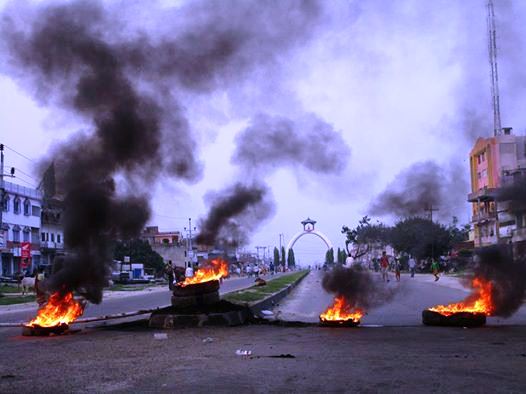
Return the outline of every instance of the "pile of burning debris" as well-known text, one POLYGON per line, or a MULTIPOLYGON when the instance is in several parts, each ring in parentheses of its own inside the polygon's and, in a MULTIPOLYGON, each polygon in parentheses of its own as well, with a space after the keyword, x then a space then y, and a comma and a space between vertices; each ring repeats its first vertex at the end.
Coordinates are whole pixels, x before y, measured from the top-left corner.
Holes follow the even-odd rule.
POLYGON ((49 298, 47 302, 38 312, 36 317, 28 323, 23 326, 22 334, 25 336, 40 336, 59 335, 67 333, 71 323, 83 314, 85 305, 75 299, 72 292, 61 293, 56 291, 49 298))
POLYGON ((248 308, 237 305, 221 300, 219 295, 220 279, 228 275, 228 263, 221 259, 213 259, 198 269, 194 276, 179 283, 174 287, 171 299, 171 307, 161 309, 152 313, 148 325, 153 328, 167 328, 193 326, 218 325, 234 326, 243 324, 248 321, 249 315, 248 308))
POLYGON ((467 299, 462 302, 445 305, 438 305, 422 311, 422 320, 424 325, 470 327, 483 326, 486 322, 486 316, 490 316, 494 311, 494 305, 492 301, 492 283, 481 278, 475 277, 472 281, 472 287, 474 291, 467 299))
POLYGON ((334 303, 329 307, 319 317, 321 326, 330 327, 352 327, 360 325, 360 319, 363 317, 364 313, 360 308, 352 308, 350 304, 346 300, 344 296, 339 295, 334 299, 334 303))

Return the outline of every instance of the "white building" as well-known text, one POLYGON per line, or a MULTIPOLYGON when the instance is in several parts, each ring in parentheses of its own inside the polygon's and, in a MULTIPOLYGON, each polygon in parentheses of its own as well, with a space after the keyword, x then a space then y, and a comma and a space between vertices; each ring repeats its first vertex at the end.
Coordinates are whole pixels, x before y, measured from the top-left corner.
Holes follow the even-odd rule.
POLYGON ((63 208, 63 202, 60 200, 52 198, 43 198, 41 226, 41 266, 51 266, 55 257, 64 254, 64 240, 62 220, 63 208))
POLYGON ((3 181, 2 185, 0 185, 0 194, 3 190, 2 217, 1 225, 2 230, 0 246, 1 256, 0 275, 11 275, 16 272, 22 270, 22 266, 26 263, 22 261, 23 254, 22 247, 29 248, 30 259, 27 263, 27 269, 31 270, 40 264, 40 243, 41 209, 42 193, 38 190, 3 181))

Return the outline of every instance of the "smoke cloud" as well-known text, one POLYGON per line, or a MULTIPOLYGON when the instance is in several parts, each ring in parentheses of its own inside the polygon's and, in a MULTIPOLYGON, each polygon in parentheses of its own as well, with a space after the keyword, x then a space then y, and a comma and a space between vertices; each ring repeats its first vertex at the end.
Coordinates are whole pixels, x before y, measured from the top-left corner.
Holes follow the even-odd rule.
POLYGON ((492 283, 492 298, 495 309, 493 315, 508 318, 521 307, 526 293, 526 260, 522 258, 513 259, 511 248, 505 245, 496 245, 477 250, 478 262, 474 271, 474 277, 480 277, 492 283))
POLYGON ((217 244, 234 247, 248 243, 248 236, 256 227, 262 221, 271 215, 274 210, 274 204, 269 198, 269 191, 267 187, 261 184, 251 185, 244 185, 239 183, 231 187, 216 195, 209 195, 208 199, 211 206, 207 217, 200 224, 200 232, 196 239, 199 244, 214 246, 217 244))
POLYGON ((237 136, 236 141, 237 148, 232 158, 232 162, 248 169, 264 169, 269 170, 285 166, 292 166, 302 167, 316 173, 333 174, 341 173, 347 164, 350 155, 350 151, 341 134, 334 130, 332 126, 313 114, 307 114, 296 121, 283 117, 260 114, 253 118, 251 124, 237 136))
MULTIPOLYGON (((66 4, 16 8, 13 2, 2 16, 2 54, 6 59, 2 71, 14 77, 44 104, 53 104, 85 120, 92 132, 75 136, 53 150, 51 159, 55 161, 58 188, 65 197, 64 234, 68 255, 59 261, 47 285, 51 291, 77 290, 93 303, 100 303, 111 265, 111 247, 113 239, 137 237, 150 215, 148 190, 159 177, 170 176, 189 182, 198 180, 203 172, 197 156, 196 143, 180 100, 184 94, 208 92, 247 76, 253 68, 276 63, 283 53, 308 38, 318 20, 318 7, 315 1, 262 2, 242 2, 233 7, 227 2, 194 2, 162 13, 172 17, 159 33, 137 31, 125 20, 119 18, 120 12, 98 2, 74 1, 66 4), (128 195, 118 193, 116 177, 130 184, 128 195)), ((219 203, 219 212, 228 211, 228 204, 219 203)), ((230 212, 237 214, 246 211, 242 208, 230 212)), ((258 200, 257 196, 250 196, 249 201, 258 200)))
POLYGON ((389 184, 385 190, 376 197, 369 207, 369 212, 374 215, 389 215, 401 218, 427 215, 425 210, 431 207, 440 209, 432 214, 442 220, 447 220, 458 213, 459 204, 466 200, 468 189, 467 183, 462 173, 462 169, 458 167, 443 168, 431 160, 414 164, 397 175, 394 181, 389 184))
POLYGON ((378 280, 373 279, 372 274, 360 266, 354 266, 347 268, 338 266, 325 274, 322 280, 322 285, 325 290, 338 296, 343 296, 352 308, 360 308, 366 311, 379 306, 389 301, 393 297, 394 292, 389 290, 384 286, 379 286, 378 280))
POLYGON ((206 218, 202 220, 198 242, 210 245, 221 243, 229 245, 240 245, 249 241, 248 235, 274 213, 274 203, 268 196, 268 187, 263 180, 274 171, 283 167, 308 170, 320 174, 340 174, 347 164, 351 152, 340 134, 330 125, 313 114, 307 114, 295 120, 283 117, 259 114, 252 119, 249 126, 236 136, 236 150, 230 160, 239 167, 241 176, 246 178, 245 184, 238 183, 233 187, 229 187, 217 195, 206 218))

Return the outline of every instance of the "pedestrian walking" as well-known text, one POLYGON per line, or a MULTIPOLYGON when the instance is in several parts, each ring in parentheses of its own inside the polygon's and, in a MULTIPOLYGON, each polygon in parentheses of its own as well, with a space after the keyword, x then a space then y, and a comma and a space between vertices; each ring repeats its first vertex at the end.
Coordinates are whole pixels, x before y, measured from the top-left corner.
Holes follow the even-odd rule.
POLYGON ((395 273, 396 281, 399 282, 400 282, 400 274, 401 264, 399 258, 395 258, 394 263, 395 273))
POLYGON ((415 259, 411 256, 408 262, 409 268, 411 274, 411 278, 413 278, 415 273, 416 263, 415 259))
POLYGON ((432 272, 435 277, 435 281, 438 281, 440 277, 439 276, 439 264, 437 260, 433 259, 431 266, 431 268, 432 272))
POLYGON ((382 256, 380 259, 380 264, 382 275, 382 280, 385 282, 389 282, 388 276, 389 260, 385 251, 382 252, 382 256))

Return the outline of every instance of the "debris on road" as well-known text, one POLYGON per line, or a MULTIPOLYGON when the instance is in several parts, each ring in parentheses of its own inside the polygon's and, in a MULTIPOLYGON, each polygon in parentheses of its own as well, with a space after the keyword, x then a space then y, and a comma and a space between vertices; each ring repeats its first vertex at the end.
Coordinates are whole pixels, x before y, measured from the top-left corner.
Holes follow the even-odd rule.
POLYGON ((159 340, 164 340, 168 339, 168 337, 167 333, 154 333, 154 339, 159 340))

